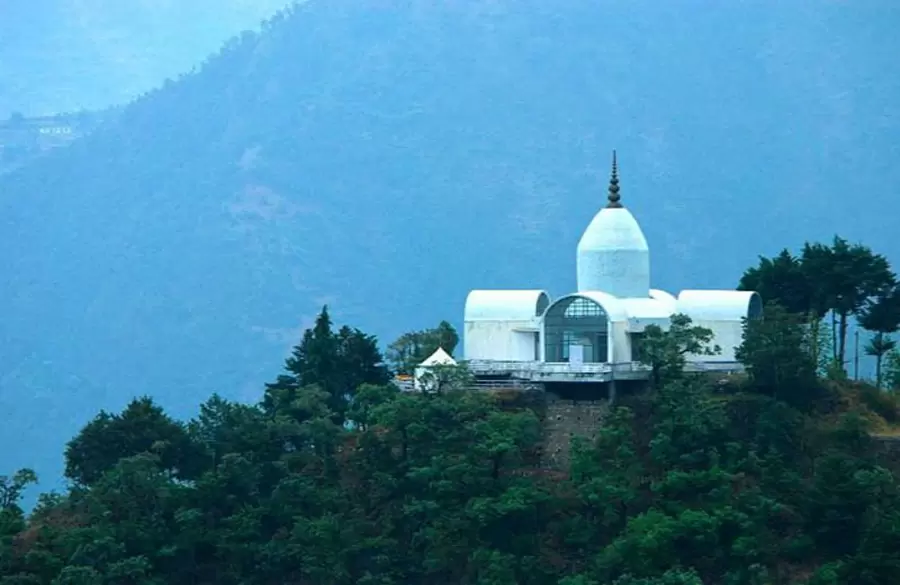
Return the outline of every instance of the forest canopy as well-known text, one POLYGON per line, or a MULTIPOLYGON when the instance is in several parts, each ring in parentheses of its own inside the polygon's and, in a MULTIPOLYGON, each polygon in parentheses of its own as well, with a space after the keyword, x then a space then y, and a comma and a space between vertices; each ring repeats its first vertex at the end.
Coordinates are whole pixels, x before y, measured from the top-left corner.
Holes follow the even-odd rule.
POLYGON ((716 378, 683 371, 685 352, 714 351, 710 332, 677 314, 668 329, 649 330, 644 360, 652 374, 647 390, 620 397, 610 408, 593 441, 575 438, 568 469, 547 468, 542 457, 546 402, 504 392, 476 391, 464 370, 429 392, 401 392, 391 378, 436 346, 452 352, 459 340, 449 323, 406 334, 389 346, 387 361, 374 337, 349 326, 335 327, 325 307, 256 404, 241 404, 212 395, 190 421, 177 421, 150 397, 137 397, 119 413, 101 412, 70 441, 65 452, 68 492, 44 495, 29 515, 19 505, 22 492, 37 479, 28 469, 0 478, 0 584, 322 584, 649 585, 888 584, 900 576, 900 488, 896 455, 887 447, 900 407, 892 391, 897 380, 894 356, 873 382, 849 380, 844 370, 842 337, 853 318, 873 333, 872 348, 892 344, 897 281, 885 258, 836 238, 832 246, 808 245, 799 256, 784 252, 746 271, 739 286, 759 290, 769 302, 761 319, 747 322, 739 354, 744 374, 716 378), (827 338, 832 320, 838 339, 827 338))

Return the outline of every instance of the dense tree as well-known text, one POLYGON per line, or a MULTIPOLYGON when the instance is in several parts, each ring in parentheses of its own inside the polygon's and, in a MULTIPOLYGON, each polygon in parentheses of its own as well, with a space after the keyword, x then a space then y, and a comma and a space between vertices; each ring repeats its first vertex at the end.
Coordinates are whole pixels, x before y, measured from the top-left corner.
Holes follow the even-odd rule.
POLYGON ((867 344, 865 350, 867 354, 876 357, 876 388, 882 388, 882 363, 885 355, 896 348, 896 342, 889 336, 900 328, 900 286, 895 286, 868 300, 862 308, 859 318, 859 323, 863 328, 876 333, 867 344))
POLYGON ((272 410, 276 399, 291 401, 301 389, 314 386, 328 395, 328 406, 338 418, 342 418, 357 388, 363 384, 382 385, 388 383, 390 378, 375 337, 345 326, 335 334, 327 307, 323 307, 312 329, 306 330, 299 345, 295 346, 285 365, 286 373, 267 386, 263 404, 267 409, 272 410))
POLYGON ((640 361, 651 369, 651 383, 658 388, 667 382, 682 377, 688 355, 716 355, 722 350, 713 343, 713 332, 709 329, 693 325, 689 316, 682 314, 677 314, 672 317, 668 328, 664 329, 657 325, 650 325, 645 328, 643 337, 640 341, 639 354, 640 361))
POLYGON ((740 353, 749 374, 724 386, 681 372, 687 355, 714 352, 710 332, 677 315, 668 328, 649 328, 644 349, 656 383, 654 391, 625 396, 605 418, 593 441, 575 439, 570 469, 542 469, 542 406, 515 406, 486 391, 474 391, 466 367, 440 369, 439 392, 404 392, 385 382, 373 338, 348 327, 333 333, 325 311, 292 356, 294 368, 255 405, 238 404, 213 395, 187 425, 170 419, 148 399, 138 399, 118 415, 101 414, 70 444, 69 457, 78 484, 66 493, 46 496, 28 518, 16 504, 22 489, 34 478, 27 470, 0 482, 0 585, 80 584, 385 585, 440 583, 515 585, 695 585, 717 583, 738 585, 891 584, 900 565, 900 489, 890 461, 877 453, 871 433, 873 415, 862 402, 838 401, 846 410, 823 417, 809 407, 818 384, 803 315, 769 304, 762 319, 747 321, 740 353), (355 385, 342 417, 335 417, 333 388, 343 389, 355 385), (165 447, 187 441, 180 452, 165 447), (189 465, 178 458, 189 452, 189 465))
POLYGON ((154 453, 159 456, 161 465, 171 472, 182 477, 190 477, 195 453, 184 426, 170 417, 149 396, 132 400, 120 414, 102 412, 83 428, 79 434, 68 443, 65 454, 66 464, 66 477, 81 485, 89 485, 98 480, 107 470, 111 469, 122 459, 144 453, 154 453))
POLYGON ((619 408, 605 424, 594 447, 577 449, 571 476, 579 492, 579 516, 569 537, 585 547, 576 549, 594 557, 581 574, 563 583, 752 583, 788 582, 778 576, 791 562, 779 556, 801 525, 793 504, 800 476, 783 463, 788 456, 794 464, 801 460, 796 446, 803 425, 796 424, 772 401, 739 396, 726 400, 710 392, 701 380, 688 378, 665 383, 647 404, 619 408))
MULTIPOLYGON (((815 287, 801 260, 790 253, 787 249, 783 249, 779 254, 772 258, 760 257, 757 266, 746 270, 739 280, 738 290, 755 291, 767 302, 776 302, 789 312, 807 316, 814 312, 814 301, 815 287)), ((825 315, 823 310, 819 317, 825 315)))
POLYGON ((390 376, 381 353, 377 345, 377 340, 374 336, 366 334, 359 330, 343 326, 336 335, 337 341, 338 369, 340 373, 338 377, 340 388, 345 389, 345 395, 352 396, 361 384, 388 384, 390 376))
POLYGON ((869 248, 861 244, 851 244, 836 235, 830 248, 820 245, 808 245, 804 250, 804 263, 810 266, 809 273, 819 285, 825 298, 837 320, 837 330, 835 337, 837 347, 835 356, 839 364, 843 365, 845 361, 847 331, 850 317, 859 315, 870 300, 885 293, 894 283, 895 279, 888 262, 884 256, 875 253, 869 248))
POLYGON ((386 353, 387 359, 395 373, 409 375, 413 375, 415 367, 440 347, 452 356, 459 342, 459 337, 454 327, 446 321, 441 321, 436 328, 422 330, 405 333, 389 346, 386 353))
MULTIPOLYGON (((802 316, 813 338, 819 339, 821 319, 831 312, 831 356, 840 369, 844 369, 849 318, 869 319, 867 327, 874 331, 890 332, 897 329, 877 329, 891 327, 893 309, 891 303, 882 301, 890 297, 895 283, 895 277, 885 257, 860 244, 851 244, 836 235, 831 244, 805 243, 799 256, 795 256, 785 249, 773 258, 760 257, 758 265, 745 271, 737 287, 741 290, 754 290, 760 293, 765 301, 779 304, 785 311, 802 316)), ((819 343, 810 347, 815 362, 820 363, 819 343)))
POLYGON ((757 392, 785 401, 798 408, 808 408, 819 395, 819 385, 816 373, 817 366, 807 345, 814 342, 804 330, 802 318, 787 311, 777 304, 771 303, 766 306, 762 319, 746 320, 742 345, 736 350, 736 356, 745 366, 752 388, 757 392))

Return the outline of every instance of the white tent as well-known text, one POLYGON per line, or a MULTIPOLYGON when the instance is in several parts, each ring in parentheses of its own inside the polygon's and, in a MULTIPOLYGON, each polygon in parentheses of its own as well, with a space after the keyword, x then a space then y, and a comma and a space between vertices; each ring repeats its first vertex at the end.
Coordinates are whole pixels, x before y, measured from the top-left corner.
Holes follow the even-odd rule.
POLYGON ((458 365, 454 358, 447 353, 441 346, 434 353, 423 361, 418 367, 426 367, 440 365, 458 365))
POLYGON ((420 391, 424 389, 429 385, 427 380, 429 371, 434 367, 445 366, 457 366, 458 364, 454 358, 447 353, 441 346, 432 355, 427 358, 416 367, 414 377, 414 389, 420 391), (426 378, 424 385, 423 378, 426 378))

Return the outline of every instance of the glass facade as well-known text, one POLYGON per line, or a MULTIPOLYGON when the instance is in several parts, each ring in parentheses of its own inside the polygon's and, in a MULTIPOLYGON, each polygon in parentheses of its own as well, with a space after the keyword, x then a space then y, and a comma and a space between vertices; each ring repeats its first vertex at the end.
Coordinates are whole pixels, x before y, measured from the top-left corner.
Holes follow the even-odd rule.
POLYGON ((580 359, 586 363, 604 363, 608 361, 609 317, 603 307, 594 301, 583 297, 571 297, 559 301, 549 309, 544 318, 545 362, 570 362, 573 346, 579 346, 580 359))

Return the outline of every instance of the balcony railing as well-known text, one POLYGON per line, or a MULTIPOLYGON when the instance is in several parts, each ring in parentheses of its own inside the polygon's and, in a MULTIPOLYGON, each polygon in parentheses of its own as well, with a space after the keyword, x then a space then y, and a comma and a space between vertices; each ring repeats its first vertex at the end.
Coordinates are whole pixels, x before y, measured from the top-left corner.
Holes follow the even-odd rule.
MULTIPOLYGON (((581 377, 594 375, 601 378, 625 377, 630 378, 647 375, 651 372, 649 366, 638 362, 604 363, 584 363, 494 360, 471 360, 466 362, 473 373, 485 375, 489 374, 519 376, 530 378, 541 378, 550 376, 581 377)), ((730 372, 743 370, 742 364, 736 362, 708 361, 696 362, 687 362, 686 370, 690 372, 730 372)))

